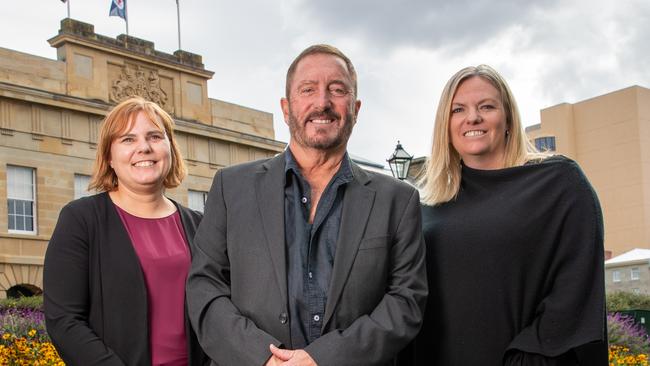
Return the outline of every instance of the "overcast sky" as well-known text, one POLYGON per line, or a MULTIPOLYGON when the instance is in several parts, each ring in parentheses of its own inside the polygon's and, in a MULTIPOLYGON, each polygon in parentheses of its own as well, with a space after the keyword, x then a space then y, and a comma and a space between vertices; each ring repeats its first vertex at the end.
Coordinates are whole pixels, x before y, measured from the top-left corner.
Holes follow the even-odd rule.
MULTIPOLYGON (((409 153, 419 156, 426 155, 430 148, 433 118, 442 87, 453 73, 466 66, 488 63, 504 75, 517 99, 525 125, 539 123, 539 110, 564 102, 573 103, 633 85, 650 87, 650 0, 606 1, 602 0, 474 1, 322 0, 180 0, 182 49, 202 55, 205 67, 216 73, 207 86, 210 97, 273 113, 276 139, 287 142, 289 135, 278 103, 284 91, 284 76, 291 61, 301 50, 314 43, 327 43, 337 46, 353 60, 359 76, 359 96, 362 106, 348 149, 351 153, 381 163, 391 154, 398 138, 409 153)), ((60 20, 66 17, 66 5, 58 0, 4 0, 0 14, 0 46, 53 59, 57 53, 45 41, 58 33, 60 20)), ((157 50, 170 53, 178 49, 175 0, 128 0, 130 35, 154 42, 157 50)), ((94 24, 96 33, 112 37, 126 32, 122 18, 108 16, 111 0, 70 0, 72 18, 94 24)))

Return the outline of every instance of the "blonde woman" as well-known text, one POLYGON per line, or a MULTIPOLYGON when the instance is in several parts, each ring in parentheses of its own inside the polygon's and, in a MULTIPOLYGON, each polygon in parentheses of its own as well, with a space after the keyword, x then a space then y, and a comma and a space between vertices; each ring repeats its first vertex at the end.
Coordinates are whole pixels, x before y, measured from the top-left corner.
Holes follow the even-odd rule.
POLYGON ((200 348, 187 320, 185 308, 185 283, 190 264, 192 239, 202 216, 164 196, 165 189, 178 186, 187 172, 174 136, 172 118, 157 105, 141 98, 131 98, 117 105, 106 117, 101 130, 90 188, 102 193, 72 201, 62 209, 45 256, 44 279, 44 303, 47 329, 56 348, 67 365, 160 365, 171 366, 204 365, 209 362, 200 348))
POLYGON ((430 293, 423 328, 415 344, 415 365, 576 365, 595 366, 607 364, 603 268, 604 264, 602 216, 597 197, 587 179, 576 163, 568 158, 538 153, 529 143, 521 123, 515 100, 504 79, 492 67, 482 65, 461 69, 447 83, 440 99, 435 122, 432 150, 422 182, 423 206, 423 229, 427 247, 428 276, 430 293))

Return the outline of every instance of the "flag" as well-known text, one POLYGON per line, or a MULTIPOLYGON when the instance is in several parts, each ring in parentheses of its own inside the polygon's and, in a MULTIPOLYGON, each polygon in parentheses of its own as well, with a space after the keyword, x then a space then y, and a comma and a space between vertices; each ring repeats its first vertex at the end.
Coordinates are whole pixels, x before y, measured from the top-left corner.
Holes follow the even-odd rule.
POLYGON ((127 19, 126 12, 126 0, 112 0, 110 9, 109 16, 118 16, 124 19, 125 20, 127 19))
POLYGON ((65 3, 68 1, 66 0, 61 0, 61 2, 65 3))

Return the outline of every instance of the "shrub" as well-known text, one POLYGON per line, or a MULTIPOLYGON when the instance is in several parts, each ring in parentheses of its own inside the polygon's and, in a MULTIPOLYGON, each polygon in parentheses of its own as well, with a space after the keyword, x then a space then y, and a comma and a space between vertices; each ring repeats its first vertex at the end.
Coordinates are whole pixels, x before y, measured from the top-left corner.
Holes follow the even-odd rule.
POLYGON ((632 317, 618 313, 612 313, 607 315, 608 335, 610 345, 625 347, 629 349, 632 353, 639 354, 648 354, 650 351, 650 345, 648 335, 643 327, 636 323, 632 317))
POLYGON ((629 292, 618 291, 607 294, 606 299, 607 311, 612 312, 627 310, 646 310, 650 311, 650 296, 641 294, 636 294, 629 292))
POLYGON ((42 311, 43 307, 43 296, 32 296, 30 297, 12 298, 4 299, 0 300, 0 312, 9 309, 27 309, 38 310, 42 311))

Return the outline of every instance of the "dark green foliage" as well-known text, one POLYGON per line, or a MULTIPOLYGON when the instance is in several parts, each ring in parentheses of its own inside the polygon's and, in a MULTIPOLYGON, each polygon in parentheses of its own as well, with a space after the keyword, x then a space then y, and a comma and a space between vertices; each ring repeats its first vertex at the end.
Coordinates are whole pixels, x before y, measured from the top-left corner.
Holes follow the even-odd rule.
POLYGON ((650 296, 641 294, 636 294, 629 292, 618 291, 607 294, 606 299, 607 312, 613 312, 625 310, 646 310, 650 311, 650 296))
POLYGON ((12 309, 26 309, 37 310, 42 311, 43 303, 43 296, 33 296, 31 297, 23 297, 16 299, 11 298, 0 300, 0 312, 5 310, 12 309))

